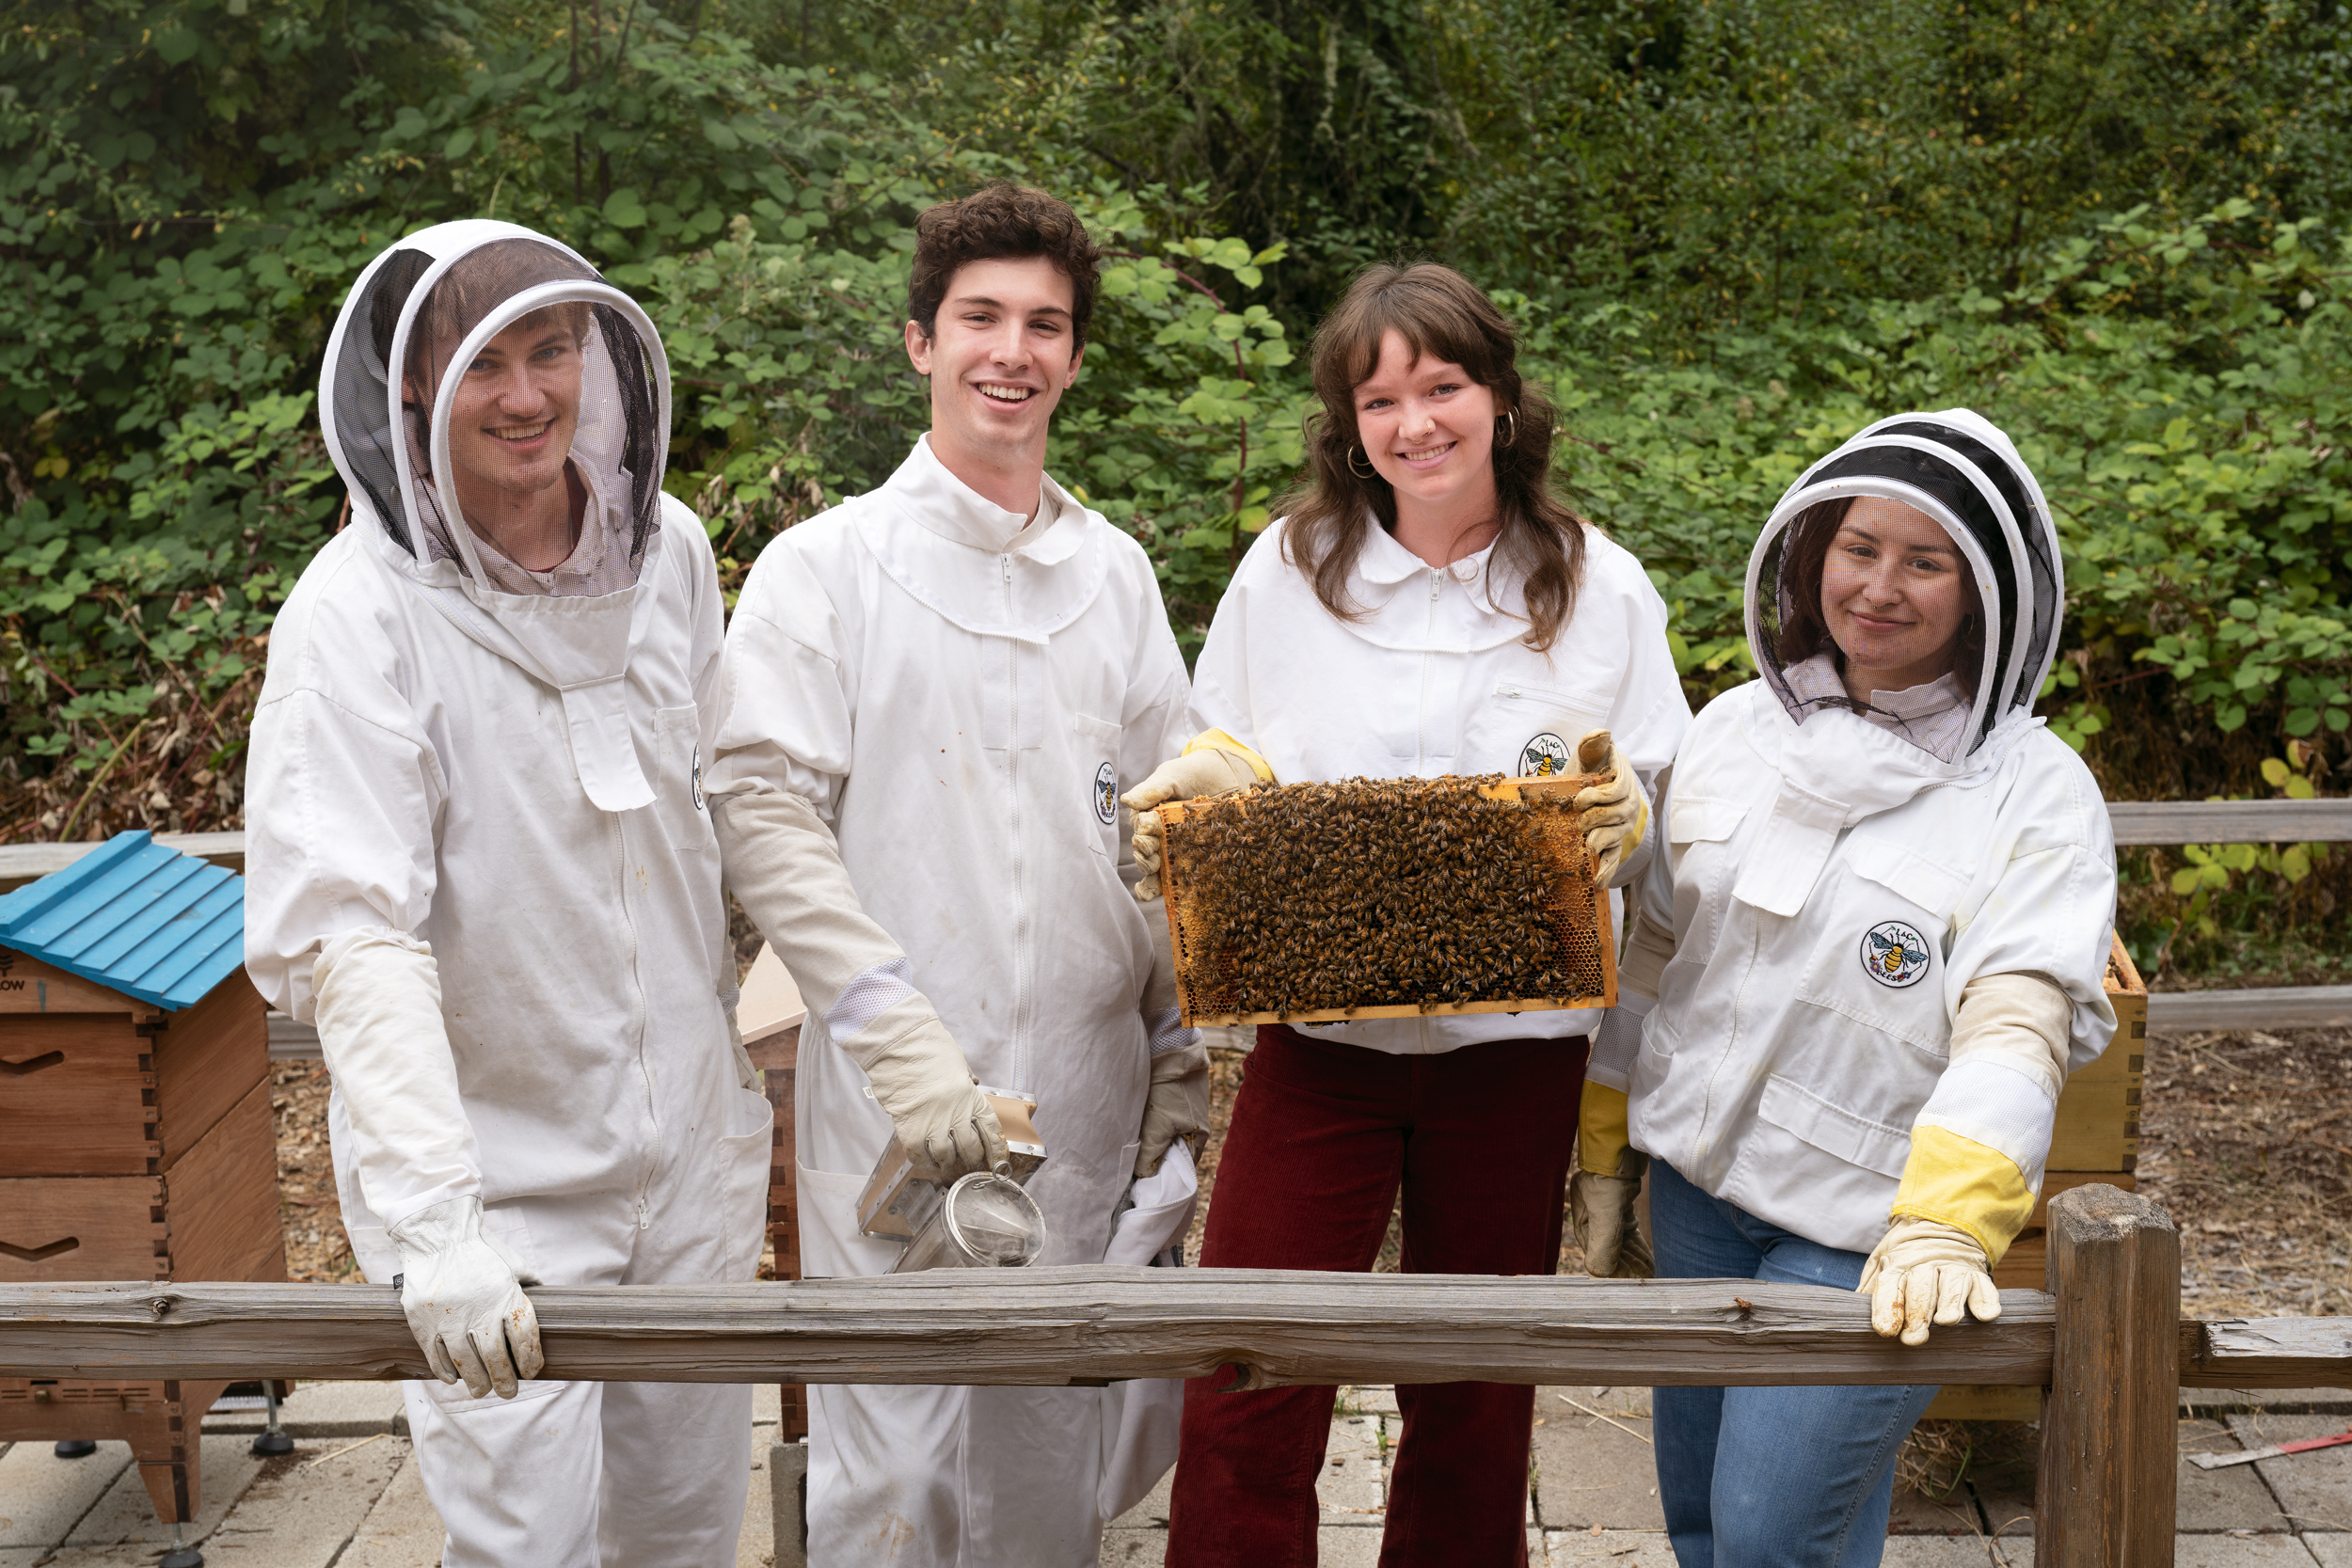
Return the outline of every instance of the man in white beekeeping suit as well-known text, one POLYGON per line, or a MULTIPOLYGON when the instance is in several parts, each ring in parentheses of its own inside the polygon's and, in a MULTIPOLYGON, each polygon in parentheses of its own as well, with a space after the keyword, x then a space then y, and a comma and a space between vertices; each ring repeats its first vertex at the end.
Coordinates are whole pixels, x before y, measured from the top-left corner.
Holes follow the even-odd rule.
POLYGON ((405 1385, 405 1408, 426 1489, 448 1530, 447 1568, 706 1568, 734 1562, 749 1472, 748 1386, 545 1381, 528 1284, 574 1285, 751 1281, 760 1255, 771 1117, 730 1022, 737 994, 714 839, 701 792, 723 633, 719 585, 706 531, 690 510, 662 492, 670 388, 660 340, 645 314, 566 247, 512 225, 469 220, 406 238, 361 274, 329 340, 320 405, 327 450, 349 488, 352 522, 314 557, 276 622, 247 769, 247 969, 272 1005, 317 1024, 333 1085, 330 1128, 342 1216, 369 1280, 392 1285, 437 1379, 405 1385))
MULTIPOLYGON (((1004 1134, 978 1085, 1034 1098, 1047 1161, 1027 1184, 1049 1226, 1042 1264, 1146 1261, 1181 1235, 1193 1192, 1184 1136, 1207 1126, 1206 1050, 1177 1020, 1164 919, 1136 906, 1118 800, 1184 739, 1187 682, 1148 556, 1043 472, 1050 419, 1080 367, 1097 282, 1098 254, 1072 209, 1042 193, 1000 184, 930 210, 919 219, 905 344, 929 385, 932 427, 884 485, 784 532, 754 566, 728 630, 715 761, 706 781, 731 887, 791 968, 808 1005, 796 1086, 803 1265, 810 1275, 879 1275, 897 1261, 898 1244, 860 1235, 854 1203, 889 1141, 947 1176, 1004 1160, 1004 1134)), ((812 1386, 808 1560, 818 1568, 1070 1568, 1097 1561, 1103 1523, 1136 1502, 1174 1459, 1177 1385, 1100 1388, 812 1386)))

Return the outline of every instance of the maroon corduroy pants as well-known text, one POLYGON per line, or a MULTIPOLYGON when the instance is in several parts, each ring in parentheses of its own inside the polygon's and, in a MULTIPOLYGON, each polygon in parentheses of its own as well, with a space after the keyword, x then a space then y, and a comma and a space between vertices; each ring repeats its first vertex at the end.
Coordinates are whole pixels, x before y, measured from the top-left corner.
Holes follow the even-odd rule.
MULTIPOLYGON (((1564 1193, 1587 1051, 1584 1037, 1479 1043, 1438 1055, 1395 1055, 1303 1035, 1285 1026, 1260 1027, 1216 1169, 1200 1265, 1362 1272, 1375 1263, 1401 1182, 1405 1273, 1521 1275, 1553 1273, 1561 1243, 1564 1193)), ((1316 1479, 1324 1465, 1335 1390, 1323 1386, 1222 1394, 1233 1369, 1186 1386, 1167 1561, 1170 1568, 1311 1568, 1316 1561, 1316 1479)), ((1504 1568, 1526 1562, 1525 1508, 1534 1390, 1527 1386, 1467 1383, 1399 1386, 1402 1434, 1391 1483, 1380 1564, 1385 1568, 1504 1568)))

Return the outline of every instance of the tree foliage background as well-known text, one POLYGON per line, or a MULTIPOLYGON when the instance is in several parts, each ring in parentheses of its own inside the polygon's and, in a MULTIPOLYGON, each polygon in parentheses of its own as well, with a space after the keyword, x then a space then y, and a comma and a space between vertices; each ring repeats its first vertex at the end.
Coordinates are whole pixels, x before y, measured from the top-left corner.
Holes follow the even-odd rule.
MULTIPOLYGON (((496 214, 564 237, 644 301, 664 331, 679 393, 668 484, 707 518, 731 582, 775 531, 885 477, 923 424, 921 389, 897 347, 913 216, 994 176, 1037 182, 1077 203, 1113 253, 1086 374, 1063 406, 1053 466, 1155 555, 1180 638, 1196 646, 1228 572, 1295 472, 1312 325, 1361 262, 1412 253, 1454 261, 1496 293, 1569 419, 1561 479, 1582 509, 1643 558, 1667 595, 1693 702, 1745 677, 1738 588, 1749 540, 1781 485, 1863 421, 1902 406, 1976 405, 2017 435, 2061 515, 2073 600, 2065 656, 2043 708, 2120 796, 2300 793, 2339 788, 2352 714, 2352 443, 2344 239, 2352 206, 2351 20, 2338 0, 0 0, 0 840, 237 825, 244 738, 273 610, 342 511, 314 425, 316 371, 340 297, 366 259, 423 223, 496 214)), ((2179 939, 2226 967, 2235 932, 2328 947, 2344 870, 2309 847, 2211 846, 2135 859, 2134 943, 2153 961, 2179 939)))

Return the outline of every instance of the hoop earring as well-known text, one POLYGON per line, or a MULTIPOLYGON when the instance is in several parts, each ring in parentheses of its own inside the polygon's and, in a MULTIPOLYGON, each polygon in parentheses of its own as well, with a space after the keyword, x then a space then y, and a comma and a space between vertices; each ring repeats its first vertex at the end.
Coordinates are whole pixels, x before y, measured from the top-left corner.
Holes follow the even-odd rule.
POLYGON ((1364 456, 1364 467, 1358 467, 1359 448, 1352 444, 1347 450, 1346 461, 1350 472, 1359 479, 1370 480, 1378 477, 1377 468, 1369 463, 1368 452, 1364 456))
POLYGON ((1516 440, 1517 428, 1516 423, 1516 409, 1508 410, 1502 418, 1507 425, 1506 435, 1495 445, 1500 449, 1509 449, 1516 440))

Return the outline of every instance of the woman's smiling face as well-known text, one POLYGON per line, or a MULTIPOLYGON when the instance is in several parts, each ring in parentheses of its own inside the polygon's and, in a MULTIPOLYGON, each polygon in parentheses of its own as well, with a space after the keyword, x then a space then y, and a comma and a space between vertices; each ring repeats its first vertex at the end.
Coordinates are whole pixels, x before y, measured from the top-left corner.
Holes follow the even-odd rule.
POLYGON ((1496 404, 1492 389, 1475 383, 1460 366, 1433 358, 1416 358, 1402 333, 1392 330, 1383 336, 1378 361, 1353 395, 1360 445, 1371 465, 1395 489, 1402 511, 1411 503, 1440 510, 1483 504, 1491 513, 1494 483, 1492 462, 1496 404))
POLYGON ((1823 561, 1820 608, 1831 635, 1847 662, 1846 677, 1850 691, 1899 690, 1932 681, 1951 670, 1963 622, 1978 603, 1967 561, 1937 521, 1903 502, 1866 496, 1851 502, 1823 561))

